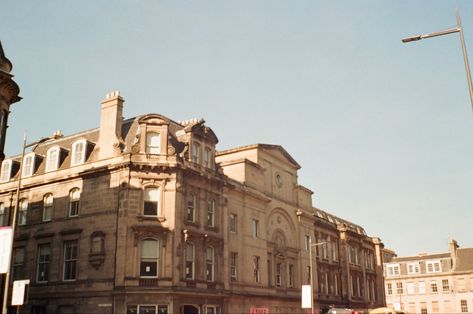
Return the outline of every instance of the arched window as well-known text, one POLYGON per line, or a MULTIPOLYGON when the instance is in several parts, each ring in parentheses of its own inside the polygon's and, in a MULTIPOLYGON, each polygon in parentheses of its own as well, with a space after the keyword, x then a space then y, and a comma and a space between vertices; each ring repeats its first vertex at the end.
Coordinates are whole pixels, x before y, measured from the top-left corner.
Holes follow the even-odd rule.
POLYGON ((149 154, 160 154, 160 146, 161 138, 159 133, 153 132, 148 132, 146 135, 146 153, 149 154))
POLYGON ((187 211, 186 220, 189 222, 195 222, 195 216, 196 200, 196 196, 194 193, 190 193, 188 197, 187 207, 187 211))
POLYGON ((28 154, 23 158, 22 173, 22 177, 29 177, 33 175, 35 166, 35 155, 33 152, 28 154))
POLYGON ((149 187, 151 188, 145 188, 144 193, 144 205, 143 214, 146 216, 158 216, 159 210, 159 204, 160 192, 159 188, 153 187, 149 187))
POLYGON ((46 194, 43 198, 43 206, 42 221, 50 221, 52 217, 53 200, 53 196, 50 192, 49 194, 46 194))
POLYGON ((85 162, 86 148, 86 140, 82 139, 73 143, 72 147, 71 162, 71 166, 82 164, 85 162))
POLYGON ((18 221, 18 225, 25 225, 27 221, 28 199, 24 198, 19 201, 18 221))
POLYGON ((212 247, 207 247, 206 252, 206 280, 209 281, 213 281, 214 279, 214 248, 212 247))
POLYGON ((48 172, 53 171, 58 169, 59 165, 59 155, 60 149, 58 146, 54 146, 47 151, 46 164, 45 171, 48 172))
POLYGON ((144 239, 141 244, 141 249, 140 272, 140 277, 158 277, 159 257, 159 241, 152 239, 144 239))
POLYGON ((194 247, 193 243, 189 242, 186 243, 185 252, 185 279, 193 280, 194 278, 194 264, 195 256, 194 247))
POLYGON ((75 217, 79 215, 80 203, 80 189, 78 188, 73 188, 69 193, 69 214, 68 212, 69 217, 75 217))

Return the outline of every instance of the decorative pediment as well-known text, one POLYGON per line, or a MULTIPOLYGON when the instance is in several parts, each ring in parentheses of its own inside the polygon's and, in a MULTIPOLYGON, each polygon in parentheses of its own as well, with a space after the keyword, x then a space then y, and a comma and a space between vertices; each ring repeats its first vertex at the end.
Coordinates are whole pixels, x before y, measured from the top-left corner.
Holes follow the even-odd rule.
POLYGON ((169 125, 170 123, 170 119, 158 114, 149 114, 140 118, 138 121, 139 124, 158 125, 169 125))

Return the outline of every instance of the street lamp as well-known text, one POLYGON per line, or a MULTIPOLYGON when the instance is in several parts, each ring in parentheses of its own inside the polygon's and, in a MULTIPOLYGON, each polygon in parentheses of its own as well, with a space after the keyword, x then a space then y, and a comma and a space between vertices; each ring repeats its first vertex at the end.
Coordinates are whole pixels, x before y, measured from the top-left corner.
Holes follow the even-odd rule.
POLYGON ((322 242, 312 243, 312 238, 310 235, 309 240, 309 256, 310 262, 309 260, 310 274, 310 280, 311 300, 311 314, 314 314, 314 306, 313 293, 314 291, 313 286, 314 288, 313 281, 313 270, 312 251, 312 247, 322 245, 324 245, 328 242, 322 242))
MULTIPOLYGON (((30 147, 36 146, 46 141, 51 139, 55 139, 59 137, 59 133, 55 133, 52 137, 45 137, 38 140, 34 142, 27 144, 26 141, 26 132, 23 139, 23 147, 20 162, 17 185, 16 190, 16 198, 15 207, 13 208, 12 215, 11 231, 13 236, 12 237, 10 246, 12 254, 11 258, 13 258, 13 251, 14 235, 15 231, 18 208, 19 207, 20 195, 22 176, 23 160, 25 156, 25 150, 30 147)), ((6 272, 5 277, 5 287, 3 297, 2 314, 7 314, 7 302, 9 290, 10 270, 10 266, 8 271, 6 272)))
POLYGON ((401 42, 405 43, 433 37, 445 35, 458 32, 460 35, 460 40, 461 42, 464 61, 467 79, 469 91, 471 105, 473 111, 473 89, 471 75, 470 70, 464 38, 463 29, 461 24, 461 20, 458 10, 456 13, 457 27, 431 33, 418 35, 404 38, 401 42))

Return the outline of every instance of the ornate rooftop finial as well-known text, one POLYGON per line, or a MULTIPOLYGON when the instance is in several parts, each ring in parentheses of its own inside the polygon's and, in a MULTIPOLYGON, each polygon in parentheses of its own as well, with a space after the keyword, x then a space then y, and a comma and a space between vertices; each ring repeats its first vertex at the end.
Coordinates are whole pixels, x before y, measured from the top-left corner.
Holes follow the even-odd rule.
POLYGON ((12 69, 12 65, 10 61, 6 58, 1 42, 0 40, 0 70, 5 72, 10 73, 12 69))

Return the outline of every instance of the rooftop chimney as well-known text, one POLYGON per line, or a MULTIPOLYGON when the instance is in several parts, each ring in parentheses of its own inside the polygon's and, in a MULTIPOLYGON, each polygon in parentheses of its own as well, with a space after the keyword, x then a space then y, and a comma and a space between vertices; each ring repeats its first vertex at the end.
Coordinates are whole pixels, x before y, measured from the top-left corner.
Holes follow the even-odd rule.
POLYGON ((459 246, 457 242, 457 241, 452 238, 449 244, 449 249, 452 260, 452 267, 454 270, 456 266, 457 256, 457 249, 459 246))
POLYGON ((105 99, 101 103, 100 133, 98 143, 99 155, 99 159, 104 159, 119 156, 121 152, 120 148, 123 141, 121 135, 123 106, 124 100, 120 95, 119 91, 114 91, 107 94, 105 99))

